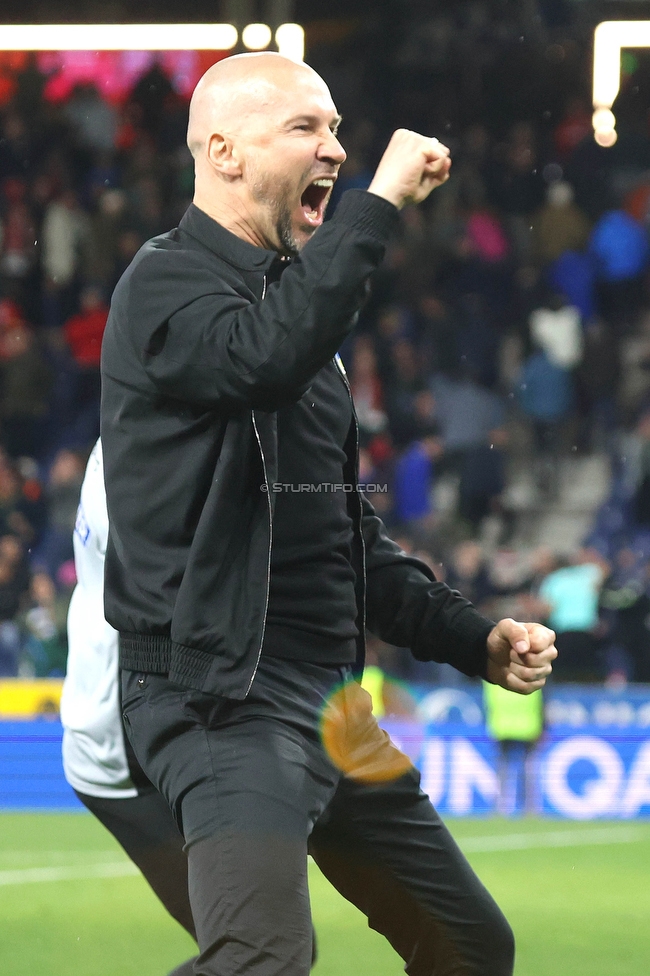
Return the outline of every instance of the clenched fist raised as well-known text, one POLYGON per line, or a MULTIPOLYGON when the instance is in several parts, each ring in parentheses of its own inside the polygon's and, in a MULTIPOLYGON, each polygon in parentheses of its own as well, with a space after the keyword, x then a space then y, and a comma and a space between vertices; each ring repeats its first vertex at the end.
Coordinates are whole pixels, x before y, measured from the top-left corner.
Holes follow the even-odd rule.
POLYGON ((394 133, 381 159, 369 188, 370 192, 382 197, 401 209, 405 205, 411 203, 419 203, 426 199, 432 190, 443 183, 448 179, 451 162, 448 148, 436 140, 406 129, 398 129, 394 133))

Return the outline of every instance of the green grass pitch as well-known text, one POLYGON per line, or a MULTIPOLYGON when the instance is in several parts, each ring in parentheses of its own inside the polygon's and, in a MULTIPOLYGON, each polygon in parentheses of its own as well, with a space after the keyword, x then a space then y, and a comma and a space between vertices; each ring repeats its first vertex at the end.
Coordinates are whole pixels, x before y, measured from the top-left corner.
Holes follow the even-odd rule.
MULTIPOLYGON (((450 827, 478 873, 499 902, 514 928, 518 944, 516 976, 648 976, 650 969, 650 823, 574 823, 528 819, 509 821, 489 819, 450 821, 450 827)), ((194 951, 192 941, 165 913, 140 877, 130 873, 125 856, 102 827, 88 814, 1 814, 0 819, 0 974, 13 976, 162 976, 194 951)), ((367 929, 364 918, 336 894, 311 864, 311 887, 314 918, 319 937, 320 957, 315 976, 399 976, 402 962, 379 936, 367 929)))

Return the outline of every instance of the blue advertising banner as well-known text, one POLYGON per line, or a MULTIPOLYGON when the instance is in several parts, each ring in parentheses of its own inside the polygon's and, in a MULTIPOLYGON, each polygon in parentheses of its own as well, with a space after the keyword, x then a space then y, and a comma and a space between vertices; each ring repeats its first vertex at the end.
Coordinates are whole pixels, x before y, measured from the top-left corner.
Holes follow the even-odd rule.
MULTIPOLYGON (((408 720, 382 720, 382 724, 422 773, 422 786, 442 814, 460 816, 500 813, 518 815, 526 809, 551 816, 575 819, 650 817, 650 686, 637 686, 620 691, 571 684, 550 689, 546 695, 546 732, 530 753, 522 746, 503 750, 485 731, 481 685, 468 684, 460 687, 410 687, 416 711, 408 720)), ((62 727, 56 718, 42 718, 34 721, 0 722, 0 809, 78 809, 82 808, 64 778, 60 758, 62 727)))
POLYGON ((528 754, 523 747, 506 752, 480 728, 475 731, 447 725, 424 725, 420 723, 382 721, 394 742, 408 754, 422 774, 421 785, 441 814, 457 816, 479 815, 499 812, 513 816, 528 811, 573 819, 650 817, 650 734, 605 732, 600 727, 586 726, 577 733, 571 728, 556 728, 548 732, 528 754))
MULTIPOLYGON (((589 686, 574 684, 550 685, 544 692, 546 723, 549 728, 560 726, 578 729, 594 727, 604 730, 613 729, 646 730, 650 735, 650 685, 628 686, 618 691, 600 686, 589 686)), ((426 723, 442 724, 447 723, 476 729, 484 725, 483 693, 481 685, 468 682, 460 686, 432 688, 424 685, 409 686, 409 691, 415 700, 417 718, 426 723)))
POLYGON ((82 810, 82 805, 64 778, 61 757, 62 726, 58 720, 42 718, 34 721, 0 722, 0 809, 37 809, 82 810))

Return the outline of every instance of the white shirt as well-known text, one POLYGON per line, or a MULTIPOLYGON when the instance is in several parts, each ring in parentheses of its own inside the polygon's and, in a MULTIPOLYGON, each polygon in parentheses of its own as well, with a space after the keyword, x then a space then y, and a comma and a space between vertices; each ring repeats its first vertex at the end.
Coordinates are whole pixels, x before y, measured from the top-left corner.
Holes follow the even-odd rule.
POLYGON ((70 785, 81 793, 96 797, 113 798, 135 797, 138 793, 131 780, 125 749, 120 710, 117 632, 105 621, 103 601, 104 563, 108 532, 108 518, 104 485, 101 442, 97 441, 89 459, 82 488, 74 535, 75 564, 78 582, 71 599, 68 616, 68 662, 61 703, 61 719, 64 729, 62 753, 65 776, 70 785))
POLYGON ((534 310, 530 317, 531 336, 546 353, 552 364, 565 369, 572 369, 581 362, 583 351, 583 336, 579 310, 573 306, 565 306, 557 310, 542 308, 534 310))

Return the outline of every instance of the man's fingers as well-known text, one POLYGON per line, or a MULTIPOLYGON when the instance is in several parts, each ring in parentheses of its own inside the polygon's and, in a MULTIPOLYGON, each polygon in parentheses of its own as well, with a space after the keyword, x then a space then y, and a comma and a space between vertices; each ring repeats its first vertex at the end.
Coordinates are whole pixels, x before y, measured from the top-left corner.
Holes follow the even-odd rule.
POLYGON ((450 152, 449 148, 434 138, 425 138, 425 140, 423 148, 428 157, 432 159, 443 158, 449 158, 450 152))
POLYGON ((451 167, 451 160, 449 156, 443 156, 424 164, 424 173, 427 175, 439 175, 443 172, 448 172, 451 167))
POLYGON ((552 673, 552 668, 550 662, 542 664, 541 666, 527 666, 513 662, 510 666, 510 673, 513 674, 524 682, 529 683, 544 679, 552 673))
POLYGON ((515 650, 511 650, 510 660, 524 666, 533 668, 542 666, 551 662, 557 658, 558 652, 555 646, 552 645, 539 652, 529 651, 520 655, 515 650))
POLYGON ((527 671, 550 674, 552 670, 553 662, 557 656, 557 648, 553 647, 548 647, 539 654, 528 653, 519 655, 514 651, 510 651, 510 666, 512 669, 517 668, 523 668, 527 671))
POLYGON ((510 671, 507 675, 506 680, 506 684, 509 690, 522 694, 529 694, 544 687, 546 679, 542 678, 534 681, 525 681, 510 671))
POLYGON ((528 652, 530 648, 530 640, 527 628, 524 624, 518 622, 511 618, 504 618, 496 625, 495 632, 497 637, 506 642, 517 652, 521 654, 528 652))
POLYGON ((556 635, 554 631, 544 625, 537 623, 525 623, 524 625, 529 635, 530 647, 530 651, 541 651, 554 644, 556 635))

